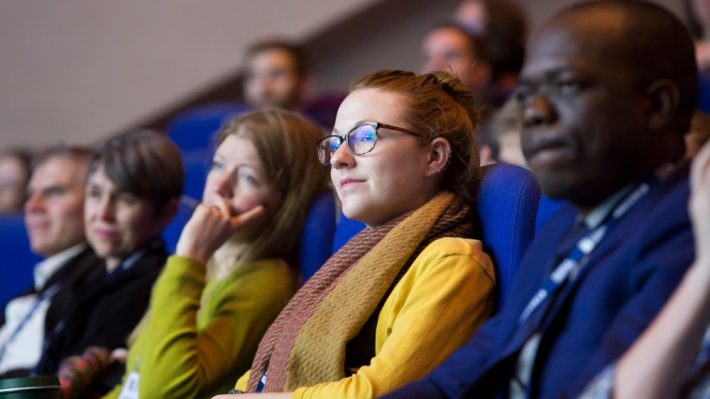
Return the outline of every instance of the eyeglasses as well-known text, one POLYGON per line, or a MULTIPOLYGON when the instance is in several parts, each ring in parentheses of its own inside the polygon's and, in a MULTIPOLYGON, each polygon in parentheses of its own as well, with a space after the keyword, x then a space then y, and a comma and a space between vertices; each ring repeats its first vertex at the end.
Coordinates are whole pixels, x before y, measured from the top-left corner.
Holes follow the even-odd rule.
POLYGON ((332 154, 336 152, 343 142, 345 142, 350 153, 354 155, 363 155, 372 151, 380 135, 378 129, 383 128, 407 133, 415 136, 422 137, 421 134, 402 128, 377 122, 366 122, 355 127, 342 136, 336 135, 332 135, 320 140, 317 144, 317 149, 319 161, 324 165, 330 166, 332 154))

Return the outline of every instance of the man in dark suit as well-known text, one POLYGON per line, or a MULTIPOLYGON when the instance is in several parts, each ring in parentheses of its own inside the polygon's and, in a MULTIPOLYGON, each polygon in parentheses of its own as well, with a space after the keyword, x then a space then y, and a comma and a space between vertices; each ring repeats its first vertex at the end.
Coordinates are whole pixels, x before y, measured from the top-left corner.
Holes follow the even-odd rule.
POLYGON ((0 323, 0 375, 25 375, 36 364, 40 357, 44 338, 58 323, 75 300, 79 292, 102 272, 102 264, 86 243, 83 218, 84 198, 84 181, 90 154, 90 150, 74 147, 54 147, 41 154, 35 159, 28 189, 28 197, 25 204, 25 220, 32 251, 46 258, 34 268, 34 286, 8 303, 5 314, 0 323))
POLYGON ((697 75, 692 41, 681 23, 661 7, 645 2, 606 0, 582 3, 562 11, 543 27, 531 40, 517 95, 524 111, 523 151, 548 196, 567 200, 572 204, 559 212, 540 232, 523 260, 506 307, 475 334, 472 340, 423 379, 390 394, 387 398, 575 397, 595 374, 621 355, 649 324, 678 283, 694 256, 692 235, 687 213, 688 187, 688 167, 682 162, 684 134, 687 130, 696 99, 697 75))

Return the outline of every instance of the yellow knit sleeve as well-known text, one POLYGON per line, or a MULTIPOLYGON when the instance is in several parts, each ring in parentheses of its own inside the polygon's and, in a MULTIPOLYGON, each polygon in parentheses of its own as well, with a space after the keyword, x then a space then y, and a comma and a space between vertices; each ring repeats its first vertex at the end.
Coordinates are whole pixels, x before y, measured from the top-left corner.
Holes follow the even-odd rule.
POLYGON ((291 397, 310 399, 355 398, 375 398, 424 376, 456 349, 465 343, 476 329, 488 318, 494 307, 495 272, 490 259, 483 251, 480 241, 457 238, 443 238, 432 243, 419 255, 388 297, 378 317, 375 356, 369 365, 360 368, 354 375, 335 382, 297 389, 291 397))

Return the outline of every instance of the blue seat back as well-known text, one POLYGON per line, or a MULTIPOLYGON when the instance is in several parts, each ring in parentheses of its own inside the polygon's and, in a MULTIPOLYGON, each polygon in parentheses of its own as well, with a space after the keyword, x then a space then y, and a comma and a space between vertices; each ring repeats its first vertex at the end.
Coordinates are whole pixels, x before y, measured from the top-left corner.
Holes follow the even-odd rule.
POLYGON ((205 106, 188 110, 177 117, 170 123, 167 129, 168 136, 179 146, 182 155, 185 172, 185 185, 182 193, 193 198, 201 198, 206 176, 211 160, 216 133, 225 121, 229 118, 244 112, 249 109, 246 105, 235 103, 224 103, 205 106))
POLYGON ((499 309, 504 305, 512 284, 513 279, 525 251, 533 238, 535 230, 535 224, 540 191, 538 184, 532 172, 519 166, 503 164, 484 166, 484 173, 477 199, 477 210, 482 230, 482 241, 487 253, 492 257, 497 270, 498 302, 499 309))
POLYGON ((333 242, 336 220, 336 206, 334 196, 332 192, 327 192, 318 197, 312 205, 306 219, 301 239, 299 251, 299 266, 304 281, 308 280, 325 262, 331 256, 331 243, 333 242))
POLYGON ((42 259, 31 251, 29 241, 25 227, 23 215, 19 214, 0 215, 0 306, 4 309, 5 302, 30 287, 33 283, 33 274, 34 266, 42 259))
POLYGON ((365 223, 347 218, 341 211, 335 230, 334 237, 332 242, 331 253, 335 253, 346 243, 366 227, 365 223))
POLYGON ((191 197, 184 195, 180 198, 177 212, 169 224, 164 230, 162 236, 169 254, 175 253, 177 243, 181 233, 185 225, 189 220, 193 212, 199 201, 191 197))

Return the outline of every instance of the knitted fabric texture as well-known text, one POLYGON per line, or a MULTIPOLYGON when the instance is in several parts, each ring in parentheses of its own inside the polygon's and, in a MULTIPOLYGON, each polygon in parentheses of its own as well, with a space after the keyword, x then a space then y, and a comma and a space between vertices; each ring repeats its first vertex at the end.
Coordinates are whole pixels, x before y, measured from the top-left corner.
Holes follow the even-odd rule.
POLYGON ((262 340, 253 363, 248 386, 249 391, 254 391, 263 374, 267 372, 266 392, 279 392, 344 378, 346 345, 361 329, 375 310, 402 269, 414 260, 420 251, 433 240, 448 236, 471 237, 473 229, 470 207, 450 193, 441 193, 418 209, 380 226, 365 229, 334 254, 294 297, 272 325, 262 340))

